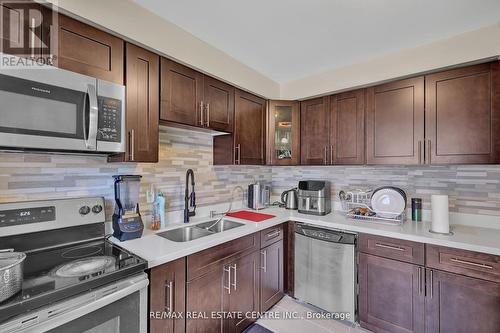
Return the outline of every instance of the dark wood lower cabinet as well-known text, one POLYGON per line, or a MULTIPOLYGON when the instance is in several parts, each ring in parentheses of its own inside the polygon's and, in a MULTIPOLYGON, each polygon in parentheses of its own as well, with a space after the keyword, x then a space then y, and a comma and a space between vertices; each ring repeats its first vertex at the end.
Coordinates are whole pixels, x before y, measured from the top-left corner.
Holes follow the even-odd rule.
POLYGON ((427 279, 426 318, 426 333, 468 333, 472 332, 489 333, 496 333, 500 332, 500 284, 463 276, 462 275, 427 269, 427 279))
POLYGON ((358 270, 359 288, 359 318, 361 326, 374 332, 391 332, 395 333, 424 332, 424 303, 425 299, 423 267, 412 264, 360 253, 358 270))
POLYGON ((239 314, 224 321, 223 332, 241 332, 254 320, 245 314, 259 311, 259 253, 258 251, 239 258, 227 265, 226 274, 225 286, 223 292, 223 307, 224 311, 230 314, 239 314))
MULTIPOLYGON (((179 312, 184 314, 185 310, 185 297, 186 277, 185 273, 186 267, 185 257, 172 262, 152 268, 150 274, 150 311, 155 312, 179 312)), ((172 319, 150 319, 150 333, 178 333, 185 332, 185 320, 182 318, 172 319)))
POLYGON ((284 294, 284 268, 283 270, 284 251, 283 240, 282 240, 266 247, 261 250, 260 285, 260 311, 263 312, 268 310, 282 298, 284 294))

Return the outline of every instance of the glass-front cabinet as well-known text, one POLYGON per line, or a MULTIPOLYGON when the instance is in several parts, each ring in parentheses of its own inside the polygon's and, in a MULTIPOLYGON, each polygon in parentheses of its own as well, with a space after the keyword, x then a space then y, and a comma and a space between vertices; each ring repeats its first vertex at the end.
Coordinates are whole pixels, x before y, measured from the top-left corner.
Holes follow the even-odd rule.
POLYGON ((271 165, 298 165, 300 162, 300 120, 299 103, 294 101, 269 101, 269 133, 268 160, 271 165))

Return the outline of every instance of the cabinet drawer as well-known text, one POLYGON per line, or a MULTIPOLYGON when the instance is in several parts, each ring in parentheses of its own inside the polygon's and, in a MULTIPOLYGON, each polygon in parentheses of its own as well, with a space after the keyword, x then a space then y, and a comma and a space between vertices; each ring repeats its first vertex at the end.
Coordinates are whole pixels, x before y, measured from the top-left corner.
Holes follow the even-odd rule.
POLYGON ((255 233, 216 246, 191 255, 187 257, 187 279, 188 281, 200 276, 212 270, 218 266, 222 266, 232 260, 234 257, 250 253, 256 250, 260 249, 260 240, 259 233, 255 233))
POLYGON ((267 246, 283 239, 283 225, 281 224, 276 226, 265 229, 260 232, 260 236, 261 248, 263 248, 267 246))
POLYGON ((429 268, 433 268, 491 281, 500 282, 500 256, 493 255, 464 250, 426 244, 426 253, 427 265, 429 268))
POLYGON ((358 247, 360 252, 364 252, 370 254, 420 265, 424 265, 424 244, 405 240, 365 234, 359 234, 358 247))

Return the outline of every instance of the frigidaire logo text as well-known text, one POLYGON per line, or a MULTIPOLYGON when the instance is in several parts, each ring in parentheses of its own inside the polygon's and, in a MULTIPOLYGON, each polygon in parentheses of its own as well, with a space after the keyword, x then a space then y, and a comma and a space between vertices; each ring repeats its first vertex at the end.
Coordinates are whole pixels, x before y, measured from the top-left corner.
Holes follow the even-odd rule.
POLYGON ((31 89, 36 91, 50 94, 52 92, 49 90, 43 89, 35 87, 31 87, 31 89))

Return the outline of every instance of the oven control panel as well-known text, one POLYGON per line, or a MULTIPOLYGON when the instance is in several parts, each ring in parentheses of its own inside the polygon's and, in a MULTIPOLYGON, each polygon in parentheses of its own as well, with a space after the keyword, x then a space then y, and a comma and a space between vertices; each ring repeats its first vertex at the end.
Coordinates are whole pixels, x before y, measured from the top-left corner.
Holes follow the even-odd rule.
POLYGON ((121 140, 122 107, 122 101, 117 99, 107 97, 99 96, 98 99, 98 106, 99 110, 98 115, 98 131, 97 140, 111 142, 120 142, 121 140))
POLYGON ((19 209, 6 210, 0 211, 0 227, 5 227, 9 226, 26 224, 31 223, 46 222, 55 220, 55 206, 46 206, 44 207, 39 207, 19 209))

